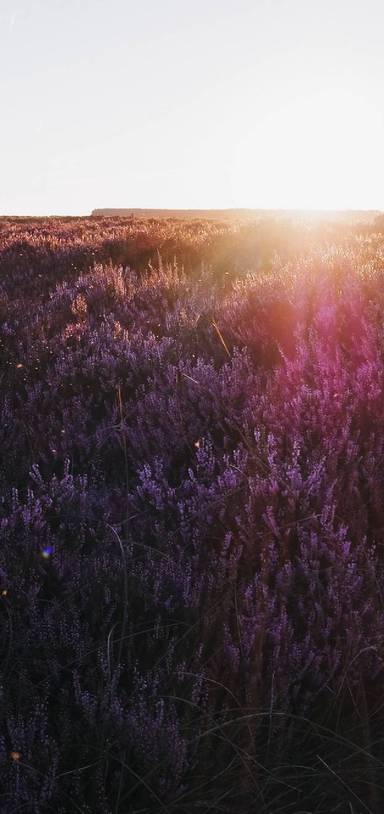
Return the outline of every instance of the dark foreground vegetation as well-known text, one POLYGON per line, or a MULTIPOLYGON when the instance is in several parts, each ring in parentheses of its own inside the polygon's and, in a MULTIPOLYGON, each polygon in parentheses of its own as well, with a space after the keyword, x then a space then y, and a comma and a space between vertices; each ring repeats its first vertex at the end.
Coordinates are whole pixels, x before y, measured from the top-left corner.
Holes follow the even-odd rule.
POLYGON ((381 814, 384 802, 384 227, 346 224, 308 225, 272 220, 248 224, 108 219, 0 220, 0 534, 0 809, 2 813, 173 814, 233 812, 241 814, 381 814))

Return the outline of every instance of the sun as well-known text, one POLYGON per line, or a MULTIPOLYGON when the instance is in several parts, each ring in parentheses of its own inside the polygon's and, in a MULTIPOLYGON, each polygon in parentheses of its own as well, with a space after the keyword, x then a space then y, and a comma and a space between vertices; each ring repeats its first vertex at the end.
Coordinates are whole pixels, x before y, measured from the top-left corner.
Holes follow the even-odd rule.
POLYGON ((281 208, 321 210, 326 209, 354 209, 375 208, 375 194, 377 190, 378 172, 383 172, 375 163, 382 135, 383 123, 380 111, 365 98, 331 89, 317 94, 278 105, 265 116, 258 116, 256 107, 252 124, 247 133, 241 135, 235 145, 233 163, 230 171, 232 196, 238 205, 277 209, 281 208))

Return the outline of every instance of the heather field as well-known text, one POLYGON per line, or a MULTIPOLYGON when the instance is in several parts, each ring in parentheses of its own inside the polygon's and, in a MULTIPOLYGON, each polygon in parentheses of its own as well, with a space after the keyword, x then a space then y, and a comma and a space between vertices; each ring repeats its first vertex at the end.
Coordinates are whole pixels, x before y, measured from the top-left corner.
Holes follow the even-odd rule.
POLYGON ((191 814, 382 814, 384 799, 384 225, 348 222, 308 223, 269 216, 254 223, 120 218, 0 219, 0 810, 2 814, 191 814))

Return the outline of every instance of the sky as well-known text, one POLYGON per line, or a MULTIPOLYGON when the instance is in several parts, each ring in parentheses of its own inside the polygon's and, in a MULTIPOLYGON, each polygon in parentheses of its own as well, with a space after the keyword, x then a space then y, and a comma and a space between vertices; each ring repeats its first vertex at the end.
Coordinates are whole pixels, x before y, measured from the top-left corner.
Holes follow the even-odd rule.
POLYGON ((384 209, 384 0, 147 0, 0 0, 0 214, 86 214, 99 207, 224 208, 228 207, 340 209, 384 209))

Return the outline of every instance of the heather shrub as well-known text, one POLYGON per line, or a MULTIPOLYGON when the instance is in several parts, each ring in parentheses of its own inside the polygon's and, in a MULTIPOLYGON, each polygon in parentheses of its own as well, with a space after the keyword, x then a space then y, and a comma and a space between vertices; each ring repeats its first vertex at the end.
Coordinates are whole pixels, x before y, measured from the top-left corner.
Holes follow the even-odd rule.
POLYGON ((384 617, 383 612, 384 453, 382 236, 334 226, 308 227, 276 222, 249 225, 104 219, 3 221, 0 236, 1 467, 0 472, 0 616, 2 652, 0 722, 0 795, 2 811, 111 813, 172 811, 349 812, 382 810, 384 617))

